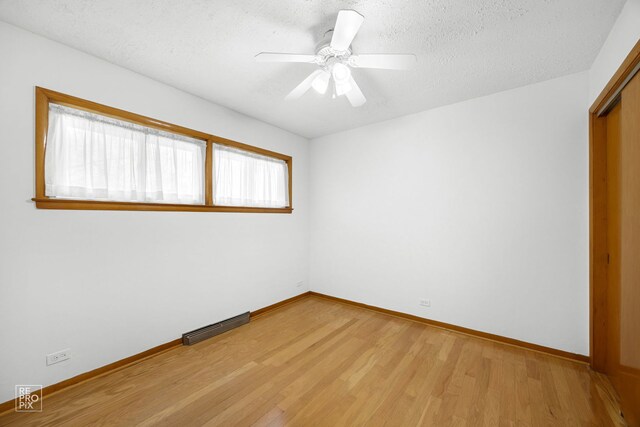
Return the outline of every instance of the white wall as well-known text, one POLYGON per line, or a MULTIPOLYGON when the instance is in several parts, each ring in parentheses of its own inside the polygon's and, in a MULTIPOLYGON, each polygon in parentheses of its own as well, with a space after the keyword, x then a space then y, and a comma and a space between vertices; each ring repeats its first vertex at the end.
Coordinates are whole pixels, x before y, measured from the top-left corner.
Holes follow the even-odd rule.
POLYGON ((312 140, 311 145, 311 250, 310 277, 312 290, 352 300, 581 354, 588 354, 588 74, 584 72, 312 140), (431 308, 419 307, 419 298, 431 298, 431 308))
POLYGON ((589 99, 591 105, 598 96, 634 46, 640 38, 640 0, 628 0, 625 4, 608 37, 593 64, 589 74, 590 85, 589 90, 589 99))
MULTIPOLYGON (((13 384, 51 384, 180 337, 181 333, 236 314, 266 306, 306 290, 308 270, 308 140, 221 107, 80 52, 0 22, 0 326, 0 403, 13 398, 13 384), (294 209, 293 215, 156 212, 60 211, 37 210, 30 200, 34 195, 34 89, 37 85, 293 156, 294 209), (71 347, 73 359, 50 367, 45 366, 45 354, 71 347), (305 281, 305 288, 296 288, 297 281, 305 281)), ((211 84, 224 84, 212 73, 211 84)))

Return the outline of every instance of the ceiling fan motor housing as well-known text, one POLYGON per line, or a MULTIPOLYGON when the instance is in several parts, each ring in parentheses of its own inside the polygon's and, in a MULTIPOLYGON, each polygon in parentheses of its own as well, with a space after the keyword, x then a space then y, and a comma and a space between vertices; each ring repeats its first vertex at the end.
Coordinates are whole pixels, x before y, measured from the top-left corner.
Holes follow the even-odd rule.
POLYGON ((327 66, 331 65, 331 59, 335 57, 338 61, 346 64, 352 53, 350 46, 346 51, 338 51, 330 46, 334 30, 332 29, 326 31, 321 42, 318 45, 316 52, 318 65, 323 66, 327 66))

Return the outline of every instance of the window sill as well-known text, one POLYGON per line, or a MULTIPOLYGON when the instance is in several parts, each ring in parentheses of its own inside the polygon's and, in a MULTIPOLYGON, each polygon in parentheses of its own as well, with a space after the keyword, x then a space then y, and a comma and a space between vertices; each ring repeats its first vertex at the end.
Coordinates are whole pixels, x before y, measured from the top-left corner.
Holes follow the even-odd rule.
POLYGON ((194 212, 224 212, 247 213, 281 213, 288 214, 292 213, 293 208, 289 207, 285 208, 270 208, 248 207, 176 204, 152 203, 140 203, 101 201, 74 200, 64 199, 38 198, 33 198, 37 209, 44 209, 73 210, 112 210, 135 211, 171 211, 194 212))

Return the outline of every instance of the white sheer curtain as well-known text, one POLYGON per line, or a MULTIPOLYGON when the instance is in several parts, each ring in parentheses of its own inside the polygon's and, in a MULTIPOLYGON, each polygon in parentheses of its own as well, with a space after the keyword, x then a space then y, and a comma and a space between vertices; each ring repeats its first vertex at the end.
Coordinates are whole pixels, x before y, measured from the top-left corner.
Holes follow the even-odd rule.
POLYGON ((45 173, 46 195, 50 197, 136 202, 194 204, 204 204, 204 164, 206 142, 55 104, 49 104, 49 124, 45 154, 45 173))
POLYGON ((277 208, 289 206, 288 167, 285 161, 251 152, 213 143, 213 196, 215 205, 224 206, 236 206, 277 208))

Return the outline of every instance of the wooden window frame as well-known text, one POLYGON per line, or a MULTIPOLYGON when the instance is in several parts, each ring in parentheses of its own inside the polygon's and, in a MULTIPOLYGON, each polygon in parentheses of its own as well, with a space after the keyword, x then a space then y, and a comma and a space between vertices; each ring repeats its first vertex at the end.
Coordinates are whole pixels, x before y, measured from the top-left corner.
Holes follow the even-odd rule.
POLYGON ((183 127, 126 111, 36 86, 35 154, 35 195, 33 199, 38 209, 101 210, 153 211, 226 212, 249 213, 292 213, 292 157, 279 153, 183 127), (103 201, 53 198, 47 197, 45 193, 45 154, 48 125, 49 103, 54 103, 161 130, 206 141, 205 172, 205 205, 183 204, 147 203, 117 201, 103 201), (213 205, 213 179, 212 175, 213 143, 232 147, 285 161, 288 167, 289 206, 282 208, 227 206, 213 205))

